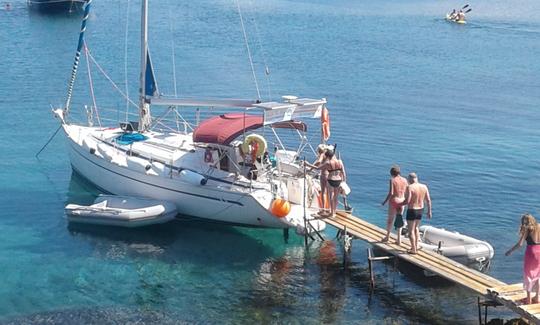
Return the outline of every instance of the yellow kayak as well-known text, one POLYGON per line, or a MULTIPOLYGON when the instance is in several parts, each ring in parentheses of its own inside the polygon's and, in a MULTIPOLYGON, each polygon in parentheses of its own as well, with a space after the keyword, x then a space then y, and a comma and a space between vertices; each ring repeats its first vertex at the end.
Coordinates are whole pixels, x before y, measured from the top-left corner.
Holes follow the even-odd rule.
POLYGON ((464 20, 458 20, 452 19, 450 18, 450 14, 446 14, 446 16, 445 20, 459 24, 466 24, 466 21, 464 20))

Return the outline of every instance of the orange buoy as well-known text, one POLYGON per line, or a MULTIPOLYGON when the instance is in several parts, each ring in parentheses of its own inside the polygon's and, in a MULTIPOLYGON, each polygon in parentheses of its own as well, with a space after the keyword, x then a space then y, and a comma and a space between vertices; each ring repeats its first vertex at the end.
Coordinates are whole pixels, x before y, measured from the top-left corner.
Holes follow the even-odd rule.
POLYGON ((279 198, 275 198, 272 202, 270 206, 270 212, 274 215, 279 218, 282 218, 288 215, 291 209, 290 203, 286 200, 279 198))

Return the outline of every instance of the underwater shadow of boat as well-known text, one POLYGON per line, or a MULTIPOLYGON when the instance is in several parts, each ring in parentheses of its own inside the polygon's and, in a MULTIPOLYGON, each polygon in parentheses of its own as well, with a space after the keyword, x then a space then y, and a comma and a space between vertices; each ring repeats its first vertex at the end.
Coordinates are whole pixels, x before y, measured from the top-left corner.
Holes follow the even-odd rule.
MULTIPOLYGON (((68 223, 67 228, 72 237, 82 240, 92 246, 95 254, 111 258, 123 256, 156 258, 169 263, 176 263, 180 260, 187 260, 194 263, 200 262, 217 265, 226 264, 230 266, 239 265, 243 268, 247 267, 245 263, 256 265, 272 254, 272 248, 256 238, 241 231, 238 227, 188 218, 181 217, 168 223, 138 228, 127 228, 84 224, 68 223)), ((76 173, 73 173, 71 179, 67 196, 67 202, 76 202, 80 204, 90 204, 101 191, 76 173)), ((281 232, 277 231, 275 236, 281 238, 281 232)))

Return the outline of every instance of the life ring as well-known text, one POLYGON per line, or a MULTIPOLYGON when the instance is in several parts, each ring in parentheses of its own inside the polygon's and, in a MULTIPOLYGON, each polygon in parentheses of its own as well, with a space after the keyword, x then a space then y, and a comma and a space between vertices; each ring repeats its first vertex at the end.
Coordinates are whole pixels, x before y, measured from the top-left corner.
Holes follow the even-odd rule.
POLYGON ((247 136, 246 136, 244 141, 241 146, 241 149, 244 154, 248 154, 250 153, 255 157, 262 157, 267 148, 267 143, 265 139, 261 135, 255 134, 251 134, 247 136), (255 145, 251 149, 250 146, 251 142, 255 141, 255 145), (254 150, 252 149, 256 149, 252 152, 250 152, 250 150, 254 150))

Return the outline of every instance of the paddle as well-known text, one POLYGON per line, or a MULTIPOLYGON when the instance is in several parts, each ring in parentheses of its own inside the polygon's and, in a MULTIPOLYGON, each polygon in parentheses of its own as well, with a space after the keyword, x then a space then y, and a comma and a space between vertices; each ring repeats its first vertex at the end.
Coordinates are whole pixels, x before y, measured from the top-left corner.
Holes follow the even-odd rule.
POLYGON ((462 7, 462 10, 470 6, 468 5, 470 4, 466 4, 466 5, 462 7))
POLYGON ((472 9, 471 7, 470 9, 469 9, 463 13, 468 13, 473 10, 472 9))

